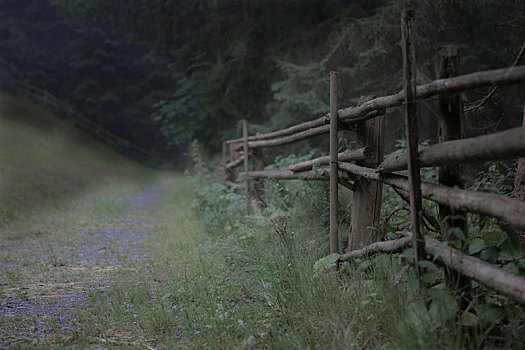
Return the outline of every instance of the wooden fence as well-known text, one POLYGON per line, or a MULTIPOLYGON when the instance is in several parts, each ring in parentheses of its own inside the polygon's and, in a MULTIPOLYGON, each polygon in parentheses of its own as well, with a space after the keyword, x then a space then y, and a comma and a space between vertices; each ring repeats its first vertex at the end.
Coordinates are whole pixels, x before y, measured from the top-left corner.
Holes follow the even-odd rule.
POLYGON ((445 283, 448 288, 468 294, 468 288, 471 279, 483 284, 525 305, 525 278, 508 272, 475 257, 469 256, 466 242, 460 250, 447 243, 455 239, 451 234, 456 227, 468 238, 467 212, 479 213, 500 219, 519 230, 525 230, 525 202, 505 196, 464 190, 463 164, 480 161, 512 159, 525 156, 525 127, 520 127, 493 134, 463 139, 463 108, 459 92, 478 87, 521 83, 525 82, 525 66, 517 66, 462 75, 458 75, 458 49, 454 46, 446 46, 439 49, 435 61, 437 80, 427 84, 415 86, 415 52, 413 44, 413 11, 403 11, 401 21, 404 82, 404 89, 397 94, 361 100, 357 106, 337 109, 337 73, 330 72, 330 112, 320 118, 271 133, 248 136, 246 119, 243 123, 243 138, 224 141, 223 146, 222 165, 225 183, 246 190, 246 214, 250 213, 250 179, 301 179, 309 181, 330 181, 330 253, 339 253, 337 206, 338 184, 353 191, 353 204, 351 222, 351 231, 347 253, 340 255, 339 263, 380 253, 399 252, 412 245, 414 254, 413 265, 422 287, 423 265, 418 263, 429 255, 441 261, 445 267, 445 283), (363 246, 372 239, 371 227, 378 227, 381 205, 382 183, 391 186, 410 203, 412 226, 412 232, 405 238, 363 246), (327 133, 330 138, 330 155, 291 165, 288 170, 264 171, 262 148, 281 146, 327 133), (386 109, 403 105, 406 130, 407 152, 383 159, 383 121, 386 109), (417 107, 418 101, 435 96, 439 99, 439 142, 423 151, 418 151, 419 136, 417 107), (357 148, 338 153, 338 130, 356 131, 357 148), (439 184, 421 182, 420 167, 439 166, 439 184), (422 209, 422 197, 439 203, 439 223, 422 209), (424 216, 441 231, 442 242, 425 235, 423 221, 424 216), (249 155, 256 157, 256 171, 249 171, 249 155), (408 170, 408 176, 391 173, 400 170, 408 170), (244 175, 245 184, 235 182, 239 175, 244 175), (244 173, 239 173, 238 167, 244 163, 244 173))

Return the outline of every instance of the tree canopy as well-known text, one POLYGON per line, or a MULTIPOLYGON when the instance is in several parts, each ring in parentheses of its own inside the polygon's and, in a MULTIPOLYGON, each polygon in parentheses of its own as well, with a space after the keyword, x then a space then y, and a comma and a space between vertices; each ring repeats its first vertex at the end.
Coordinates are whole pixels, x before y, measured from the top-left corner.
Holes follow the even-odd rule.
MULTIPOLYGON (((328 111, 328 71, 339 71, 341 105, 348 106, 356 103, 359 96, 398 92, 401 87, 401 64, 399 19, 404 0, 299 0, 279 1, 257 0, 159 0, 154 2, 145 0, 53 0, 49 3, 35 0, 6 0, 0 8, 2 41, 2 62, 23 77, 48 88, 71 100, 92 117, 102 119, 114 127, 134 121, 130 134, 151 134, 153 125, 163 134, 168 145, 183 147, 196 137, 211 149, 217 149, 222 139, 238 136, 240 118, 249 118, 252 132, 272 130, 310 119, 328 111), (59 40, 39 40, 45 36, 58 36, 59 40)), ((517 0, 460 0, 440 1, 424 0, 417 2, 417 29, 418 81, 427 82, 434 78, 433 57, 440 45, 454 43, 461 48, 461 68, 463 73, 484 69, 510 66, 523 43, 525 23, 525 2, 517 0)), ((523 93, 503 90, 477 114, 477 120, 493 120, 496 110, 518 120, 523 93)), ((464 94, 465 100, 475 100, 483 96, 485 91, 464 94)), ((432 115, 432 106, 423 106, 423 114, 432 115)))

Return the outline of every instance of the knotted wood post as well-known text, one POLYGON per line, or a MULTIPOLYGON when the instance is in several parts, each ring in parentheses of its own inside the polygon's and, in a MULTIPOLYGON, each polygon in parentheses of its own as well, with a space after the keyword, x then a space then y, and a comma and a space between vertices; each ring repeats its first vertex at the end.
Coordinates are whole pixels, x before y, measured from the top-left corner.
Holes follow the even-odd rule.
POLYGON ((404 102, 405 106, 404 111, 406 130, 406 138, 409 158, 408 165, 408 175, 410 194, 410 203, 412 224, 414 256, 414 260, 416 275, 419 280, 419 292, 422 290, 421 270, 418 264, 419 260, 425 260, 424 236, 422 218, 422 209, 420 167, 418 153, 419 133, 418 112, 416 98, 416 80, 414 34, 414 16, 415 14, 413 9, 406 9, 402 12, 401 19, 402 45, 404 82, 404 102))
POLYGON ((339 249, 338 236, 338 119, 337 96, 337 72, 332 71, 330 74, 330 253, 338 253, 339 249))
MULTIPOLYGON (((377 241, 377 232, 373 229, 379 227, 380 212, 381 210, 382 184, 378 182, 359 177, 354 181, 353 205, 352 209, 350 235, 348 246, 348 251, 359 249, 371 241, 377 241)), ((356 164, 368 168, 376 168, 383 160, 384 155, 383 146, 383 115, 370 120, 359 122, 356 136, 357 148, 366 147, 373 151, 370 157, 364 160, 356 161, 356 164)), ((365 103, 368 97, 361 97, 358 105, 365 103)))
POLYGON ((245 215, 248 216, 249 214, 250 197, 249 194, 249 175, 248 177, 249 169, 249 159, 248 138, 247 123, 246 119, 243 119, 243 139, 244 161, 245 184, 245 215))
MULTIPOLYGON (((438 117, 439 121, 439 128, 438 141, 442 142, 464 138, 463 127, 463 107, 460 94, 456 92, 439 95, 438 101, 439 113, 438 117)), ((444 205, 439 205, 439 219, 441 230, 442 240, 450 242, 457 239, 452 232, 453 227, 461 230, 466 238, 468 236, 467 213, 468 212, 444 205)), ((457 46, 449 45, 440 48, 435 58, 435 73, 437 79, 448 78, 457 76, 459 72, 459 63, 458 50, 457 46)), ((465 188, 464 169, 464 164, 456 162, 451 162, 441 165, 439 171, 439 183, 450 187, 465 188)), ((450 290, 456 290, 460 293, 467 293, 470 289, 470 280, 454 270, 447 268, 445 270, 445 285, 450 290)), ((468 241, 464 241, 460 250, 468 254, 468 241)))

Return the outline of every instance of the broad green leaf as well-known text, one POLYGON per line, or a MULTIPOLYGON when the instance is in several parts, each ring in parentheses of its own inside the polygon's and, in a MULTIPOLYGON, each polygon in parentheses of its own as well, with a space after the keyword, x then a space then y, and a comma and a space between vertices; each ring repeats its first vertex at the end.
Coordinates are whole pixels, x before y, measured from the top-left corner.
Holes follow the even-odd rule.
POLYGON ((320 259, 315 263, 313 268, 315 272, 321 272, 325 270, 330 269, 333 267, 340 256, 338 253, 334 253, 320 259))
POLYGON ((464 233, 460 228, 456 227, 455 227, 450 230, 449 231, 450 234, 456 236, 456 237, 464 242, 466 241, 466 237, 464 233))
POLYGON ((413 328, 420 332, 427 328, 427 327, 431 325, 431 319, 424 302, 420 300, 418 300, 409 304, 406 309, 405 314, 405 319, 408 324, 413 328))
POLYGON ((430 272, 430 273, 423 274, 421 277, 424 282, 429 284, 433 284, 436 281, 437 277, 435 273, 430 272))
POLYGON ((498 260, 499 255, 499 251, 498 249, 494 247, 490 247, 482 252, 480 256, 482 258, 481 259, 494 263, 498 260))
POLYGON ((479 238, 477 238, 469 242, 469 254, 471 255, 475 254, 479 252, 487 247, 483 239, 479 238))
POLYGON ((438 323, 442 323, 454 318, 458 310, 457 300, 451 295, 445 294, 445 296, 439 299, 433 300, 430 307, 430 314, 433 320, 438 323))
POLYGON ((507 237, 503 232, 495 230, 491 231, 485 232, 482 235, 482 239, 483 239, 487 247, 498 247, 503 244, 507 237))
POLYGON ((504 261, 520 259, 523 255, 523 251, 521 249, 519 245, 515 245, 514 243, 509 240, 507 240, 504 244, 500 246, 499 251, 500 249, 499 258, 497 259, 504 261))
POLYGON ((479 318, 481 322, 486 323, 498 324, 502 319, 504 316, 504 311, 501 309, 493 306, 489 304, 483 304, 485 305, 480 305, 479 310, 479 318))
POLYGON ((434 271, 439 271, 439 269, 433 262, 426 260, 422 260, 418 262, 418 264, 420 267, 430 269, 434 271))
POLYGON ((461 317, 462 326, 463 325, 469 327, 475 327, 477 324, 477 317, 475 314, 468 312, 464 312, 461 317))

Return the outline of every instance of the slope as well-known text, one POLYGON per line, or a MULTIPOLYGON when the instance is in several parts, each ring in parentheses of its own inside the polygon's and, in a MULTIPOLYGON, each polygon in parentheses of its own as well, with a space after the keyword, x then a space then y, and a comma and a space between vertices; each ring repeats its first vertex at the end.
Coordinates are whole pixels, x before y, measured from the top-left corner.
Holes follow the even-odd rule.
POLYGON ((150 171, 95 140, 84 132, 60 119, 51 112, 30 101, 12 96, 4 93, 0 93, 0 229, 16 221, 23 220, 49 208, 67 205, 67 201, 73 196, 90 188, 108 185, 110 181, 122 181, 150 176, 150 171))

